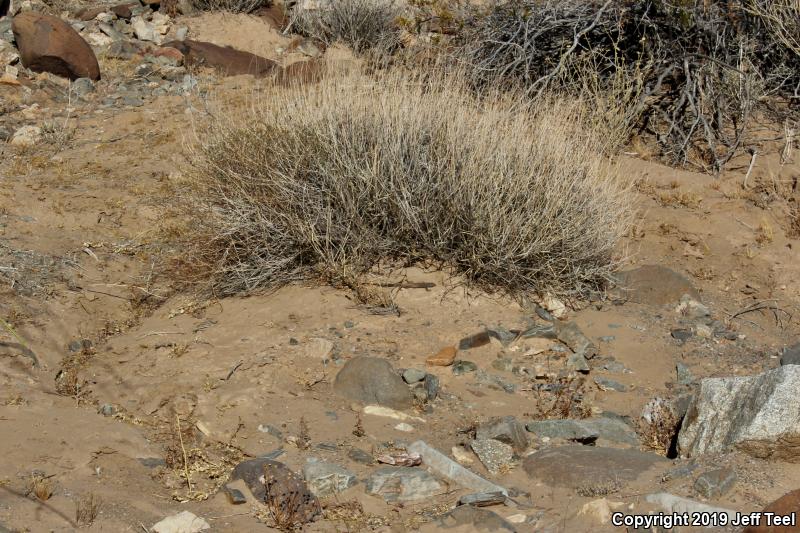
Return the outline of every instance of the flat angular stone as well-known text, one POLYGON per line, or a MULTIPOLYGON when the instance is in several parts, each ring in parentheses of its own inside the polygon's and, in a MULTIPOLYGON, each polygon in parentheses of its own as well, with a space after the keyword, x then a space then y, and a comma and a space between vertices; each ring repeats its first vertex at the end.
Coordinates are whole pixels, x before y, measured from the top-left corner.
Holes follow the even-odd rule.
POLYGON ((318 497, 324 497, 339 493, 344 491, 356 484, 357 480, 355 475, 346 469, 338 465, 309 458, 303 468, 303 476, 310 490, 318 497))
POLYGON ((493 439, 475 439, 470 444, 471 448, 475 453, 483 464, 491 474, 496 475, 503 473, 509 470, 513 462, 514 453, 513 448, 509 445, 493 439))
POLYGON ((366 492, 373 495, 380 496, 387 502, 404 502, 421 500, 435 496, 442 491, 442 486, 431 474, 422 469, 411 467, 384 467, 373 472, 366 482, 366 492))

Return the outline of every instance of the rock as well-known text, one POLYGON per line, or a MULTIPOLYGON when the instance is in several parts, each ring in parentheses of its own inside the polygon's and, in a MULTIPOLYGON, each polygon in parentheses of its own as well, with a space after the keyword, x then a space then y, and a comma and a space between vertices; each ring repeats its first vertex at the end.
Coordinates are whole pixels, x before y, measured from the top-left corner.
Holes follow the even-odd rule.
POLYGON ((700 294, 688 278, 668 268, 657 265, 647 265, 635 269, 619 273, 616 278, 617 288, 612 292, 615 298, 636 303, 660 306, 679 302, 685 293, 695 300, 700 301, 700 294))
POLYGON ((606 484, 633 481, 652 468, 669 463, 665 459, 655 454, 641 452, 634 450, 627 450, 586 446, 564 446, 539 451, 526 457, 523 463, 523 468, 530 477, 554 486, 572 488, 577 488, 588 484, 606 484))
POLYGON ((118 17, 125 20, 130 20, 132 17, 132 8, 137 7, 139 4, 129 3, 124 4, 120 4, 112 7, 110 11, 118 17))
POLYGON ((800 388, 800 365, 787 365, 758 375, 746 377, 710 378, 701 380, 699 389, 689 406, 678 436, 678 451, 682 457, 694 457, 707 453, 723 452, 735 447, 758 458, 769 458, 795 462, 800 461, 800 404, 797 400, 797 392, 800 388))
POLYGON ((413 421, 423 423, 425 423, 425 420, 419 417, 414 416, 382 406, 376 405, 369 405, 364 407, 363 411, 365 414, 384 417, 402 421, 413 421))
POLYGON ((303 475, 312 493, 318 497, 325 497, 342 492, 357 483, 356 476, 346 469, 333 463, 329 463, 309 458, 303 468, 303 475))
POLYGON ((627 392, 628 390, 627 386, 609 378, 601 377, 594 377, 595 384, 602 390, 606 391, 611 390, 619 392, 627 392))
POLYGON ((115 414, 116 410, 114 406, 110 404, 103 404, 100 408, 98 412, 104 416, 111 416, 115 414))
POLYGON ((161 36, 165 35, 169 32, 170 26, 170 17, 159 11, 154 13, 151 18, 151 23, 157 35, 161 36))
POLYGON ((684 363, 678 362, 676 366, 677 381, 679 385, 689 385, 694 382, 694 378, 689 368, 684 363))
POLYGON ((736 516, 736 512, 728 509, 709 506, 695 501, 677 496, 667 493, 656 493, 647 495, 644 499, 648 502, 659 506, 667 513, 686 513, 690 514, 697 513, 722 514, 727 515, 729 520, 733 520, 736 516))
POLYGON ((577 515, 584 515, 594 519, 594 521, 600 524, 606 524, 610 522, 613 510, 621 505, 620 503, 611 503, 605 498, 601 498, 589 502, 583 505, 577 515))
POLYGON ((671 337, 677 340, 681 343, 685 342, 693 336, 693 332, 691 329, 679 328, 675 328, 677 329, 672 329, 670 333, 671 337))
POLYGON ((188 511, 183 511, 175 515, 166 518, 153 525, 152 530, 155 533, 196 533, 210 529, 210 525, 203 519, 188 511))
POLYGON ((461 446, 454 446, 451 450, 451 454, 455 459, 459 463, 463 465, 470 465, 474 463, 473 456, 470 452, 461 446))
POLYGON ((404 432, 412 432, 416 429, 415 428, 409 424, 405 423, 400 423, 394 426, 395 431, 396 430, 404 432))
POLYGON ((191 66, 204 66, 213 68, 224 75, 230 76, 246 74, 257 76, 263 76, 277 72, 279 66, 274 61, 249 53, 226 47, 222 47, 211 43, 191 40, 176 41, 164 42, 164 46, 178 49, 184 56, 185 64, 191 66))
POLYGON ((91 48, 81 36, 65 22, 55 17, 33 12, 26 12, 15 17, 12 24, 12 29, 23 65, 36 72, 48 72, 71 79, 86 78, 93 80, 100 80, 100 69, 94 53, 91 48))
POLYGON ((138 16, 131 19, 131 26, 137 39, 141 40, 141 41, 156 42, 160 39, 160 35, 156 31, 155 26, 138 16))
POLYGON ((597 349, 590 339, 586 337, 575 322, 571 322, 557 327, 557 338, 571 349, 575 354, 580 354, 589 359, 596 355, 597 349))
MULTIPOLYGON (((567 307, 562 301, 551 294, 547 294, 540 300, 541 307, 554 317, 560 319, 565 317, 567 313, 567 307)), ((546 320, 552 321, 552 319, 543 317, 546 320)))
POLYGON ((446 529, 453 529, 458 528, 464 531, 490 532, 498 531, 517 532, 514 526, 495 513, 487 509, 470 505, 462 505, 454 509, 441 517, 435 525, 437 528, 446 529))
POLYGON ((567 359, 566 363, 567 367, 573 370, 584 374, 589 373, 591 369, 586 359, 582 353, 572 353, 567 359))
POLYGON ((449 346, 442 349, 434 355, 427 358, 426 364, 433 366, 451 366, 455 360, 457 352, 456 347, 449 346))
POLYGON ((736 482, 737 477, 734 471, 729 468, 720 468, 701 474, 696 480, 694 484, 694 489, 706 499, 715 499, 730 491, 736 482))
POLYGON ((348 457, 355 462, 366 465, 372 465, 376 462, 374 458, 371 454, 364 451, 358 448, 352 448, 348 453, 348 457))
POLYGON ((188 27, 183 26, 177 29, 175 35, 176 40, 181 41, 182 41, 186 40, 189 31, 188 27))
POLYGON ((454 375, 459 376, 464 374, 473 372, 477 371, 477 365, 470 361, 463 360, 459 360, 454 363, 452 367, 452 371, 454 375))
POLYGON ((98 24, 98 29, 111 39, 111 42, 125 40, 126 36, 122 33, 117 30, 109 24, 103 23, 98 24))
POLYGON ((424 386, 428 403, 434 401, 438 396, 440 388, 440 383, 438 377, 431 374, 426 374, 424 381, 424 386))
POLYGON ((13 135, 10 142, 11 145, 21 147, 29 147, 33 146, 41 141, 42 135, 41 127, 30 126, 24 126, 18 129, 13 135))
MULTIPOLYGON (((153 57, 157 59, 159 63, 169 66, 177 67, 183 65, 184 58, 180 51, 174 48, 166 47, 162 47, 152 52, 153 57)), ((325 339, 313 339, 310 346, 306 347, 306 353, 313 357, 326 361, 333 350, 333 343, 325 339)))
POLYGON ((404 371, 402 376, 404 381, 409 384, 413 384, 421 381, 426 378, 427 373, 422 370, 411 368, 404 371))
POLYGON ((71 83, 71 89, 73 93, 80 97, 84 97, 91 93, 95 91, 94 85, 90 79, 86 78, 80 78, 71 83))
POLYGON ((422 458, 423 464, 441 476, 463 487, 476 492, 501 492, 507 495, 508 490, 489 481, 481 477, 460 465, 423 441, 416 441, 406 448, 408 452, 419 454, 422 458))
POLYGON ((383 405, 395 409, 401 409, 410 408, 413 404, 413 394, 388 361, 382 359, 366 357, 357 357, 347 362, 336 376, 334 383, 334 391, 341 396, 358 402, 383 405))
POLYGON ((540 325, 534 326, 525 331, 521 335, 522 338, 535 338, 556 340, 558 335, 556 326, 553 324, 548 324, 546 325, 540 325))
POLYGON ((93 7, 87 7, 80 9, 73 14, 74 18, 84 22, 94 20, 99 14, 104 13, 106 8, 102 6, 95 6, 93 7))
POLYGON ((561 420, 544 420, 531 422, 526 425, 526 429, 540 437, 562 439, 574 441, 584 444, 593 444, 598 438, 600 434, 579 420, 563 419, 561 420))
POLYGON ((320 510, 319 502, 303 480, 282 463, 266 458, 256 458, 239 463, 234 469, 227 483, 242 479, 258 502, 265 502, 268 496, 278 506, 283 509, 293 510, 296 515, 305 521, 309 521, 319 514, 320 510))
POLYGON ((484 346, 490 343, 491 337, 487 331, 483 331, 476 334, 464 338, 460 340, 458 348, 460 350, 467 350, 479 347, 484 346))
POLYGON ((681 298, 679 303, 675 310, 679 315, 692 319, 702 319, 711 316, 711 311, 705 305, 685 293, 681 298))
POLYGON ((106 57, 114 59, 129 60, 141 53, 139 46, 132 42, 128 41, 115 41, 110 44, 106 52, 106 57))
MULTIPOLYGON (((800 508, 800 490, 796 490, 786 494, 763 509, 762 513, 772 513, 779 516, 785 516, 797 513, 800 508)), ((753 525, 746 528, 742 533, 800 533, 800 526, 767 526, 765 523, 765 518, 762 518, 761 524, 757 526, 753 525)))
POLYGON ((492 363, 492 368, 493 368, 499 371, 506 372, 511 372, 514 367, 514 361, 509 358, 501 358, 495 359, 492 363))
POLYGON ((560 420, 541 420, 527 424, 526 429, 540 437, 570 440, 584 444, 592 444, 598 441, 605 441, 633 446, 639 446, 639 437, 630 425, 618 419, 605 416, 581 420, 564 419, 560 420))
POLYGON ((507 496, 501 492, 486 492, 482 493, 474 493, 465 495, 460 498, 457 505, 472 505, 482 507, 500 504, 504 503, 507 499, 507 496))
POLYGON ((388 502, 404 502, 420 500, 430 498, 442 492, 442 485, 428 472, 412 467, 385 467, 377 470, 366 480, 366 493, 381 496, 388 502))
POLYGON ((476 438, 482 440, 491 439, 499 441, 509 445, 518 453, 524 452, 527 448, 529 444, 529 439, 524 427, 513 415, 500 418, 495 418, 479 426, 476 431, 476 438))
POLYGON ((243 492, 238 489, 232 487, 225 485, 227 486, 223 486, 223 490, 229 502, 233 505, 239 505, 247 503, 247 499, 243 492))
POLYGON ((472 450, 478 457, 481 462, 492 475, 497 475, 503 473, 507 473, 511 468, 513 462, 514 452, 513 448, 509 445, 492 439, 477 439, 470 442, 470 446, 472 450))
POLYGON ((788 365, 800 365, 800 343, 795 344, 795 345, 785 348, 782 352, 780 360, 780 364, 783 366, 788 365))
POLYGON ((490 337, 495 339, 500 342, 502 346, 507 346, 516 340, 519 336, 520 331, 510 331, 504 327, 498 326, 494 326, 492 327, 488 327, 486 331, 490 337))

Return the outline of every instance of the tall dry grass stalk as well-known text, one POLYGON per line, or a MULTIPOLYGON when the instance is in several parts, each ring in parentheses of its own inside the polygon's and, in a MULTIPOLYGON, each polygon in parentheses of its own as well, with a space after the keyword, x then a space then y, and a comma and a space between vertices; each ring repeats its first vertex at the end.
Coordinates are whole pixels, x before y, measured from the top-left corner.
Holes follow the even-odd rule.
POLYGON ((330 76, 317 85, 304 87, 268 86, 248 109, 216 109, 213 119, 199 127, 191 155, 192 169, 182 189, 182 200, 192 220, 184 271, 207 276, 216 295, 244 293, 297 280, 323 277, 330 280, 354 279, 389 260, 435 262, 482 286, 511 293, 544 292, 572 294, 602 285, 615 267, 615 251, 621 237, 629 230, 633 214, 629 185, 612 162, 601 155, 607 142, 584 103, 550 98, 532 105, 529 100, 502 93, 476 98, 461 77, 440 75, 406 78, 394 73, 368 79, 351 74, 330 76))

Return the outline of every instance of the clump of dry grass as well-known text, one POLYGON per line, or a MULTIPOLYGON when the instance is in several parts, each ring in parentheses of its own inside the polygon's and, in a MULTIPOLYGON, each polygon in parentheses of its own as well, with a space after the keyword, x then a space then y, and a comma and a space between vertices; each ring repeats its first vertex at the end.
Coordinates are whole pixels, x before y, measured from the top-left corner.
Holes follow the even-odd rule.
POLYGON ((268 7, 273 3, 269 0, 192 0, 192 5, 197 9, 203 11, 221 11, 233 13, 250 13, 262 7, 268 7))
POLYGON ((76 500, 76 524, 80 526, 89 526, 94 522, 99 514, 101 502, 92 492, 76 500))
POLYGON ((357 52, 372 50, 390 51, 399 45, 400 33, 397 22, 402 12, 399 2, 395 0, 336 0, 328 2, 319 2, 319 6, 306 6, 301 2, 292 13, 290 27, 296 31, 309 37, 317 39, 329 45, 338 42, 344 43, 357 52))
POLYGON ((242 111, 222 110, 199 130, 191 156, 193 167, 181 191, 191 228, 182 276, 207 275, 217 295, 244 293, 297 280, 324 279, 333 283, 356 279, 391 260, 407 263, 427 261, 444 266, 482 286, 511 293, 542 292, 573 294, 601 286, 615 267, 615 246, 628 230, 633 216, 628 184, 603 155, 603 133, 586 118, 590 110, 582 104, 553 98, 536 105, 508 93, 477 98, 458 77, 431 76, 405 79, 394 73, 368 79, 351 76, 330 76, 317 85, 301 88, 267 87, 264 97, 269 103, 242 111))

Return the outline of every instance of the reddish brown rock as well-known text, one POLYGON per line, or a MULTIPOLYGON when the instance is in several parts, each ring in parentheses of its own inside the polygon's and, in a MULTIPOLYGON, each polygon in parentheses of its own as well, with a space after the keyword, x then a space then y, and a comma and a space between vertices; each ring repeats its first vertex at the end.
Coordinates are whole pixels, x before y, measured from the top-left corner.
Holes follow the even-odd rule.
POLYGON ((95 55, 88 43, 67 23, 55 17, 33 12, 25 12, 15 17, 12 24, 12 29, 19 51, 22 64, 35 72, 47 72, 72 79, 87 78, 94 80, 100 80, 100 69, 95 55))
POLYGON ((788 493, 766 507, 761 514, 761 524, 758 526, 749 526, 742 533, 800 533, 800 517, 797 518, 795 526, 774 525, 770 526, 765 525, 765 517, 763 513, 774 513, 781 516, 787 516, 793 513, 795 516, 800 515, 800 489, 788 493))
POLYGON ((108 10, 104 7, 93 6, 95 7, 87 7, 80 9, 74 13, 74 17, 79 20, 84 21, 89 21, 93 20, 96 16, 107 11, 108 10))
POLYGON ((176 65, 181 66, 184 61, 184 57, 180 50, 172 47, 162 47, 151 52, 154 57, 165 57, 170 59, 174 61, 176 65))
POLYGON ((130 20, 132 16, 132 8, 139 5, 138 3, 131 3, 127 4, 123 4, 117 5, 111 8, 111 12, 115 14, 120 19, 130 20))
POLYGON ((447 366, 452 365, 455 360, 457 352, 456 348, 451 346, 443 348, 437 353, 427 358, 426 363, 433 366, 447 366))
POLYGON ((189 40, 183 41, 172 41, 165 43, 164 47, 174 48, 180 51, 184 57, 184 63, 187 65, 211 67, 223 74, 231 76, 235 75, 250 74, 257 76, 264 76, 275 72, 278 68, 277 62, 246 52, 241 51, 228 47, 224 47, 205 42, 189 40))

